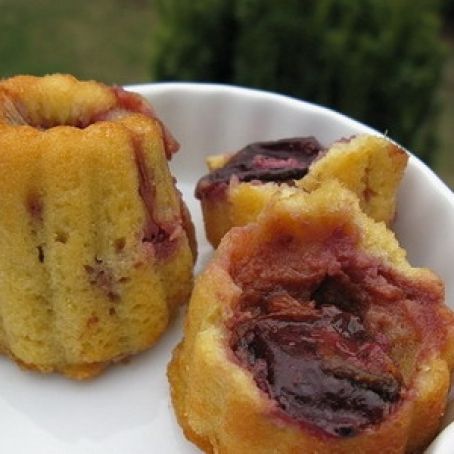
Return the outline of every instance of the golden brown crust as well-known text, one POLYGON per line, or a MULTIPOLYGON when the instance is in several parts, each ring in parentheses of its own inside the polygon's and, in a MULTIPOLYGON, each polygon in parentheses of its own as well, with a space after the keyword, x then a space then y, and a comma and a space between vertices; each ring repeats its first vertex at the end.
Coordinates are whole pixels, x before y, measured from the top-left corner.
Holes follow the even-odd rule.
MULTIPOLYGON (((325 155, 311 165, 308 174, 296 183, 297 188, 310 192, 331 179, 336 179, 358 196, 362 210, 377 221, 382 221, 390 225, 394 219, 396 206, 396 193, 404 172, 408 158, 404 150, 387 139, 369 135, 360 135, 349 140, 334 143, 325 155)), ((227 231, 234 226, 241 226, 254 221, 273 195, 279 191, 295 191, 293 187, 286 184, 264 183, 259 185, 232 180, 224 194, 218 194, 214 197, 203 197, 201 201, 207 238, 215 248, 227 231)), ((230 155, 211 156, 206 160, 210 170, 218 169, 227 163, 230 155)))
POLYGON ((356 194, 359 199, 361 209, 372 218, 377 221, 383 221, 389 226, 394 219, 396 206, 396 194, 408 160, 408 154, 391 140, 369 135, 360 135, 346 142, 337 142, 329 149, 326 156, 314 163, 307 176, 300 181, 300 187, 308 191, 315 189, 329 179, 336 179, 356 194))
POLYGON ((0 265, 2 299, 0 303, 0 343, 2 350, 25 367, 45 372, 57 371, 74 378, 86 378, 97 374, 109 364, 144 350, 154 343, 165 329, 177 306, 187 301, 192 288, 192 273, 195 256, 194 232, 188 213, 174 184, 167 162, 173 149, 165 130, 146 101, 135 94, 94 82, 81 82, 71 76, 53 75, 44 77, 20 76, 0 82, 0 202, 4 215, 0 221, 0 245, 3 255, 0 265))
MULTIPOLYGON (((233 229, 225 236, 208 267, 197 279, 188 310, 183 341, 174 352, 168 371, 173 403, 178 420, 188 438, 206 452, 233 453, 239 452, 258 453, 383 453, 421 452, 435 435, 445 408, 452 362, 452 338, 450 334, 454 325, 453 314, 443 304, 443 290, 439 279, 427 269, 411 268, 393 234, 382 224, 374 222, 361 212, 358 201, 355 196, 335 182, 330 182, 308 195, 300 193, 274 201, 260 216, 258 223, 233 229), (276 409, 276 403, 258 388, 251 373, 240 365, 230 349, 228 323, 235 311, 242 294, 240 284, 234 282, 232 271, 248 257, 263 253, 266 244, 277 234, 293 235, 310 249, 339 228, 359 234, 358 249, 393 270, 410 294, 430 298, 420 303, 432 308, 422 310, 431 321, 427 327, 424 322, 406 319, 420 339, 416 346, 396 344, 392 351, 393 358, 401 365, 408 389, 398 407, 378 425, 373 425, 353 437, 341 438, 325 436, 280 416, 276 409), (409 355, 419 359, 413 362, 404 358, 409 355)), ((385 329, 392 344, 402 334, 396 325, 385 329)), ((390 318, 399 317, 399 311, 393 310, 390 318)))

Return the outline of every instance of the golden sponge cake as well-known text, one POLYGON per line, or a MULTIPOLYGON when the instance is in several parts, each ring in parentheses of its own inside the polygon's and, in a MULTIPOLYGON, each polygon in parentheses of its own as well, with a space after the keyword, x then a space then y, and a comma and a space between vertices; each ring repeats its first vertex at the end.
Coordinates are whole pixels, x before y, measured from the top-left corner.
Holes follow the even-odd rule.
POLYGON ((192 286, 192 271, 195 254, 192 224, 168 168, 167 159, 179 147, 152 112, 151 107, 138 95, 94 82, 81 82, 70 76, 54 75, 43 77, 19 76, 0 83, 0 241, 0 349, 24 366, 44 372, 57 371, 74 378, 85 378, 96 374, 108 364, 143 350, 153 344, 165 329, 175 308, 189 296, 192 286))
POLYGON ((289 196, 275 197, 254 223, 233 229, 223 238, 214 258, 197 280, 190 303, 183 340, 174 353, 168 372, 175 412, 187 438, 206 452, 233 453, 391 453, 422 452, 437 432, 445 408, 454 361, 454 315, 444 304, 443 284, 430 270, 410 267, 392 232, 382 223, 376 223, 361 211, 358 198, 333 179, 307 195, 301 191, 289 196))
POLYGON ((369 135, 361 135, 336 142, 327 151, 312 137, 286 139, 277 141, 252 143, 233 155, 221 155, 208 157, 207 161, 210 172, 199 181, 195 194, 201 201, 207 238, 215 248, 230 227, 244 225, 255 220, 272 195, 279 191, 294 191, 295 187, 308 191, 312 191, 328 180, 335 178, 357 194, 362 209, 375 220, 390 224, 394 218, 396 205, 396 192, 402 177, 407 161, 407 155, 404 150, 385 138, 369 135))

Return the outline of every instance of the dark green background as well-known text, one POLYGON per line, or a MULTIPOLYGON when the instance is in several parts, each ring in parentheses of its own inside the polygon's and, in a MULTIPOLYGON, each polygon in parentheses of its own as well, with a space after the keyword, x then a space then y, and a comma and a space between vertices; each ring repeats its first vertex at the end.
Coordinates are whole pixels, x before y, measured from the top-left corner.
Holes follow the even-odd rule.
MULTIPOLYGON (((54 1, 48 0, 0 0, 0 76, 5 77, 20 73, 27 73, 39 75, 54 72, 68 72, 85 79, 94 79, 121 84, 150 81, 150 61, 153 31, 156 21, 151 0, 97 0, 76 2, 67 0, 54 1)), ((437 128, 439 139, 438 151, 433 160, 435 171, 454 189, 454 41, 452 33, 447 27, 440 39, 445 42, 447 51, 442 81, 437 94, 441 112, 437 128)), ((445 14, 452 14, 452 7, 445 14)))

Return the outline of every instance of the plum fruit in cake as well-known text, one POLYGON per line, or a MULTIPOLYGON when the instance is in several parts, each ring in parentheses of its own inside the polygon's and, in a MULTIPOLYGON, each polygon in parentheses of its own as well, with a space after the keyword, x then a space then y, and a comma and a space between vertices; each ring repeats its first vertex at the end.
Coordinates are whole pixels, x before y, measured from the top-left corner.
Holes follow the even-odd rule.
POLYGON ((330 179, 336 179, 357 194, 362 209, 375 220, 390 224, 394 218, 396 205, 396 191, 401 180, 407 161, 407 153, 388 139, 370 135, 361 135, 348 139, 341 139, 326 150, 314 137, 302 137, 250 144, 233 155, 227 154, 208 157, 207 162, 210 172, 199 180, 196 190, 196 195, 201 201, 207 238, 215 248, 230 227, 244 225, 255 219, 274 193, 278 191, 293 192, 296 187, 310 192, 330 179))
POLYGON ((195 252, 194 230, 187 210, 170 174, 167 161, 179 146, 143 98, 118 87, 111 87, 95 82, 80 82, 70 75, 56 75, 42 77, 19 76, 0 82, 0 274, 0 349, 23 366, 43 372, 59 372, 74 378, 85 378, 97 374, 112 361, 117 361, 146 349, 155 342, 166 327, 177 306, 188 298, 192 288, 192 275, 195 252))
POLYGON ((376 222, 361 211, 359 198, 335 180, 330 180, 308 194, 301 191, 285 196, 276 194, 254 223, 231 229, 223 239, 213 259, 198 278, 190 301, 183 340, 174 352, 168 371, 175 412, 187 438, 206 452, 231 453, 391 453, 422 452, 437 433, 446 404, 454 361, 454 314, 445 306, 443 283, 429 269, 410 267, 393 234, 382 222, 376 222))

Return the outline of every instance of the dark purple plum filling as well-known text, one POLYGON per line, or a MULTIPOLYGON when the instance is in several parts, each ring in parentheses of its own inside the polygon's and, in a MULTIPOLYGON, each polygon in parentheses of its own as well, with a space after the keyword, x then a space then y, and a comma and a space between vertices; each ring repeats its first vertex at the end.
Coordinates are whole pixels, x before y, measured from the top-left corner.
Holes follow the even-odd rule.
POLYGON ((319 157, 324 150, 314 137, 301 137, 268 142, 259 142, 250 144, 236 153, 227 163, 224 167, 215 170, 200 179, 196 188, 196 197, 201 198, 214 190, 218 185, 227 185, 233 175, 240 181, 245 182, 256 180, 261 181, 286 182, 304 177, 313 161, 319 157))
POLYGON ((259 388, 268 394, 286 414, 295 421, 323 431, 327 435, 339 437, 353 436, 369 426, 380 422, 389 414, 400 399, 403 388, 403 380, 395 364, 388 354, 388 347, 385 339, 373 337, 367 330, 358 311, 351 312, 347 309, 350 304, 343 298, 339 305, 332 304, 332 282, 323 283, 319 291, 314 293, 312 301, 302 305, 284 290, 267 296, 267 307, 273 306, 273 298, 278 306, 282 306, 282 301, 292 302, 290 310, 266 311, 255 315, 243 313, 232 324, 231 348, 242 365, 251 371, 259 388))

